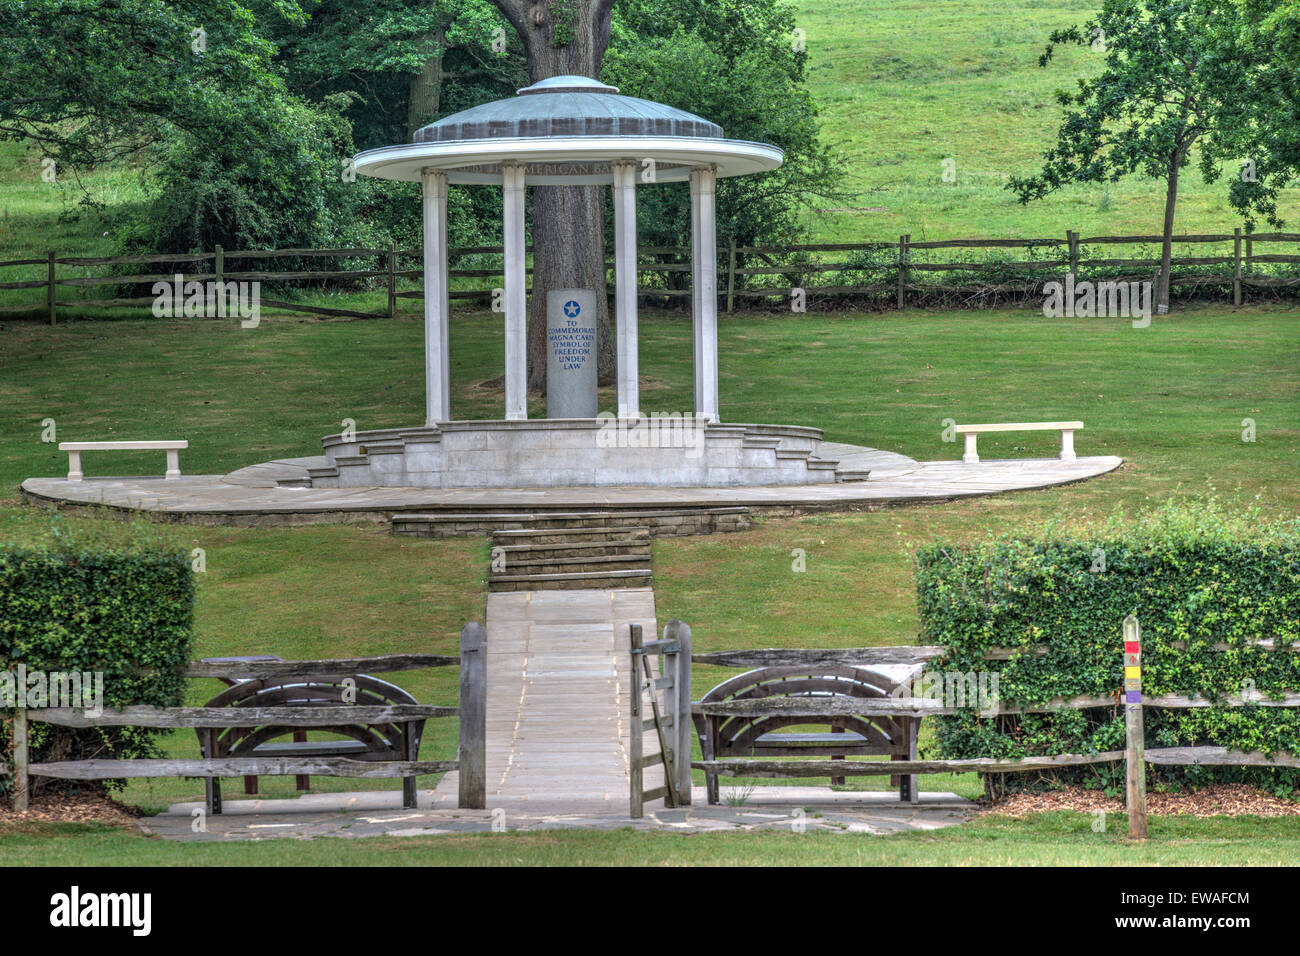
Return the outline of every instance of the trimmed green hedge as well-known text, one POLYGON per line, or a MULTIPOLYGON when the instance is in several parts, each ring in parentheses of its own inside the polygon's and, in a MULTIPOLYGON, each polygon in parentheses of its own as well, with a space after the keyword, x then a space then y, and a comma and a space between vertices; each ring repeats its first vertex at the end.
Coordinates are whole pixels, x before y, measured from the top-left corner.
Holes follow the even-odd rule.
MULTIPOLYGON (((115 707, 137 704, 174 707, 183 703, 192 635, 195 586, 189 555, 156 526, 123 522, 52 519, 41 517, 0 545, 0 670, 14 673, 20 663, 30 672, 104 672, 104 706, 115 707)), ((90 757, 140 757, 154 754, 157 731, 123 728, 73 730, 35 722, 30 724, 32 760, 84 759, 90 757)), ((10 761, 10 733, 0 734, 0 759, 7 768, 10 761)), ((12 789, 12 777, 0 775, 0 791, 6 794, 12 789)))
MULTIPOLYGON (((1250 642, 1265 636, 1285 646, 1300 637, 1300 520, 1263 525, 1256 510, 1230 513, 1213 500, 1187 505, 1172 505, 1129 522, 1118 516, 1104 523, 1073 528, 1051 527, 1036 537, 992 537, 971 545, 926 547, 917 553, 917 588, 923 642, 953 649, 942 668, 957 671, 1000 670, 999 695, 1004 702, 1043 702, 1056 697, 1117 694, 1122 690, 1122 620, 1131 611, 1142 624, 1143 693, 1220 696, 1253 687, 1266 694, 1300 690, 1300 652, 1263 650, 1250 642), (1022 655, 1005 662, 983 662, 983 652, 993 646, 1028 647, 1046 644, 1047 656, 1022 655)), ((1003 757, 1124 749, 1124 714, 1116 707, 980 719, 973 711, 937 721, 938 748, 944 758, 1003 757)), ((1194 710, 1147 710, 1147 746, 1215 745, 1247 750, 1300 752, 1300 709, 1214 707, 1194 710)), ((1152 768, 1160 781, 1195 784, 1213 779, 1250 781, 1290 795, 1300 775, 1288 769, 1152 768)), ((1100 765, 1056 776, 1113 789, 1122 786, 1123 765, 1100 765)), ((1000 783, 1014 790, 1030 782, 1010 775, 1000 783)))

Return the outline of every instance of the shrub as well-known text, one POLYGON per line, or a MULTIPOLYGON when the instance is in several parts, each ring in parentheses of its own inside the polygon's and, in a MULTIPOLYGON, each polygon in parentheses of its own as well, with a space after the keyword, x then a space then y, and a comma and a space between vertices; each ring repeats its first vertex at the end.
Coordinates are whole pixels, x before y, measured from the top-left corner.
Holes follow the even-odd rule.
MULTIPOLYGON (((923 642, 951 647, 945 666, 959 671, 999 668, 1001 700, 1038 704, 1058 697, 1114 695, 1115 707, 980 719, 973 711, 938 720, 937 744, 943 757, 1010 757, 1123 749, 1124 723, 1118 697, 1122 687, 1122 619, 1134 612, 1142 627, 1144 695, 1201 695, 1215 699, 1253 687, 1270 696, 1300 689, 1300 653, 1261 648, 1255 640, 1270 637, 1280 646, 1295 642, 1300 624, 1300 520, 1261 524, 1258 509, 1230 512, 1213 499, 1191 504, 1172 504, 1126 523, 1122 516, 1072 529, 1054 525, 1035 537, 993 537, 965 546, 934 545, 917 554, 917 587, 923 642), (1045 656, 1026 653, 1004 662, 984 663, 984 652, 994 646, 1028 649, 1045 644, 1045 656)), ((1147 746, 1215 745, 1245 750, 1300 752, 1300 710, 1214 707, 1191 710, 1147 710, 1147 746)), ((1244 780, 1290 794, 1298 775, 1289 769, 1157 768, 1153 770, 1167 783, 1244 780)), ((1091 769, 1056 776, 1112 787, 1123 774, 1122 765, 1096 765, 1091 769)), ((1007 787, 1025 786, 1027 779, 1008 776, 1007 787)))
MULTIPOLYGON (((190 657, 195 587, 189 555, 161 528, 143 523, 51 520, 43 517, 17 529, 0 547, 0 669, 13 673, 21 663, 31 672, 102 672, 104 705, 113 708, 137 704, 177 707, 184 699, 186 666, 190 657)), ((30 725, 31 761, 88 759, 93 756, 127 758, 153 755, 158 731, 129 728, 96 728, 77 730, 32 721, 30 725)), ((10 734, 0 735, 0 760, 10 763, 10 734)), ((6 794, 12 787, 12 777, 2 776, 0 786, 6 794)))

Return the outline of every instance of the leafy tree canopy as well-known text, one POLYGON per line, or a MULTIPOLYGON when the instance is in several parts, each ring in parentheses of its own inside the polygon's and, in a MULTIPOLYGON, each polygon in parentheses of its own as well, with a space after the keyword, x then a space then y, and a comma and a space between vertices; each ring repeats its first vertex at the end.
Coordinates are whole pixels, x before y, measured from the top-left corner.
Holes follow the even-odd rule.
MULTIPOLYGON (((138 162, 150 177, 152 201, 121 230, 126 246, 171 251, 203 248, 378 243, 391 236, 405 243, 419 238, 415 186, 341 176, 341 165, 354 151, 406 140, 413 124, 511 94, 527 79, 521 43, 490 0, 135 0, 0 0, 0 136, 25 140, 69 172, 122 160, 138 162)), ((799 204, 836 193, 837 161, 820 141, 817 111, 804 83, 807 56, 795 41, 795 9, 790 0, 618 0, 603 77, 629 94, 659 100, 719 121, 729 136, 775 143, 786 150, 786 166, 775 175, 726 181, 719 188, 720 235, 740 242, 789 240, 799 235, 799 204)), ((689 237, 687 189, 674 186, 642 191, 641 231, 647 244, 681 243, 689 237)), ((489 189, 456 190, 453 241, 488 241, 499 232, 499 196, 489 189)))

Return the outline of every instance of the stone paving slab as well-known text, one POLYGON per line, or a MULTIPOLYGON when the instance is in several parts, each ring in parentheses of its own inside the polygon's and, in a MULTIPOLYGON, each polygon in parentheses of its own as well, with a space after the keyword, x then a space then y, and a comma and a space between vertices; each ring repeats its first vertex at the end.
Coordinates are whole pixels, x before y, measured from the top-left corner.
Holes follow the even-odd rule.
POLYGON ((818 485, 705 488, 633 487, 576 487, 545 489, 297 488, 233 484, 223 476, 186 476, 173 481, 154 477, 109 477, 70 482, 63 478, 29 478, 21 484, 28 501, 66 505, 100 505, 117 509, 154 511, 190 523, 216 525, 289 525, 347 521, 385 523, 394 513, 480 510, 586 510, 670 507, 711 507, 744 506, 754 510, 836 510, 945 500, 1048 487, 1080 481, 1114 471, 1124 460, 1113 456, 1096 456, 1067 461, 1052 459, 917 462, 911 471, 901 465, 873 471, 868 480, 818 485))
POLYGON ((951 793, 924 793, 920 804, 903 804, 892 791, 833 791, 825 787, 757 787, 740 806, 707 806, 703 788, 694 788, 691 807, 665 810, 660 803, 647 807, 641 820, 629 819, 625 801, 575 804, 553 803, 517 804, 479 811, 443 806, 446 794, 456 792, 445 777, 436 791, 419 791, 419 810, 400 809, 400 794, 394 791, 312 794, 290 799, 260 799, 227 801, 222 815, 207 817, 203 832, 194 832, 194 810, 202 810, 202 802, 179 803, 161 814, 139 821, 142 831, 170 840, 215 841, 386 836, 395 837, 577 829, 701 832, 805 829, 810 832, 883 834, 934 829, 960 824, 974 817, 975 804, 951 793))

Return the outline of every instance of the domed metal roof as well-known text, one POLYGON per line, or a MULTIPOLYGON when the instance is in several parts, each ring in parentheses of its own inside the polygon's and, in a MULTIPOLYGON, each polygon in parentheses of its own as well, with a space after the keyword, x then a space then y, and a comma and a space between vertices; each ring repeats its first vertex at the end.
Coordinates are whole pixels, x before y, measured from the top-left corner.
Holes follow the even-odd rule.
POLYGON ((720 138, 724 135, 721 127, 696 115, 653 101, 619 95, 616 87, 607 86, 594 79, 578 76, 562 76, 548 79, 520 90, 515 98, 496 101, 462 111, 419 129, 413 136, 414 143, 447 142, 505 137, 596 136, 662 136, 720 138))
POLYGON ((618 89, 584 76, 558 76, 519 90, 516 97, 473 107, 418 129, 412 143, 366 151, 354 157, 357 171, 381 178, 418 181, 424 169, 443 170, 451 183, 500 183, 501 163, 526 163, 528 183, 536 185, 602 184, 612 182, 611 162, 636 161, 642 171, 639 181, 645 184, 686 180, 695 166, 714 166, 719 178, 768 171, 781 165, 784 153, 773 145, 724 139, 722 127, 691 113, 648 100, 619 95, 618 89))

